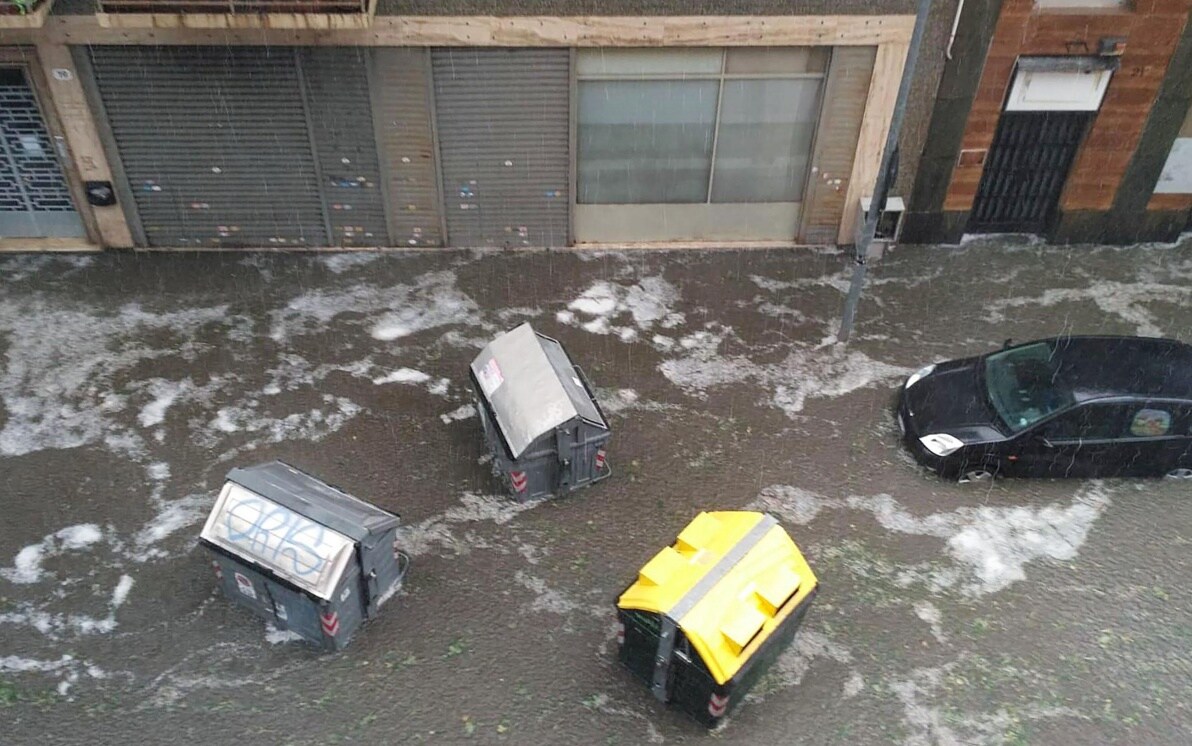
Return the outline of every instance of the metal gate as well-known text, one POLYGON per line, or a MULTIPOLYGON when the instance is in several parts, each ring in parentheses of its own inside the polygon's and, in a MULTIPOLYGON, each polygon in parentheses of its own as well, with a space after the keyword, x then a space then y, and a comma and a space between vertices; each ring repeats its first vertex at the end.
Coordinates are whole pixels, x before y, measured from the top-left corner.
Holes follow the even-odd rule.
POLYGON ((86 235, 83 223, 73 204, 53 140, 47 129, 31 86, 22 68, 0 68, 0 238, 65 237, 82 237, 86 235))
POLYGON ((430 85, 430 51, 423 48, 378 47, 372 50, 373 116, 388 185, 390 230, 396 246, 443 246, 443 235, 437 165, 431 122, 433 118, 430 85))
POLYGON ((566 246, 569 242, 570 51, 566 49, 484 49, 446 48, 433 51, 432 64, 448 238, 452 246, 566 246))
POLYGON ((138 243, 154 247, 268 247, 373 246, 389 244, 363 50, 337 48, 304 50, 282 47, 102 47, 90 47, 99 103, 124 174, 126 198, 135 204, 138 243))
POLYGON ((1026 111, 1022 112, 1003 112, 987 158, 967 229, 974 232, 1036 232, 1044 230, 1057 204, 1073 160, 1093 116, 1093 112, 1075 112, 1026 111))

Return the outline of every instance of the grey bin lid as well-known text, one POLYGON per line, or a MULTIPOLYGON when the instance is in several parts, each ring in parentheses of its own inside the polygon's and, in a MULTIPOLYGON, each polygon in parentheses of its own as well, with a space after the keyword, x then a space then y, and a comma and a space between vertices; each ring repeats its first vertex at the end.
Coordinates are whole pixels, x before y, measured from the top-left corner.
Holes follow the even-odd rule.
POLYGON ((351 496, 283 462, 276 461, 245 469, 232 469, 201 534, 202 539, 265 566, 282 577, 324 599, 329 599, 355 552, 355 545, 379 536, 399 525, 397 516, 351 496))
POLYGON ((555 340, 535 332, 529 324, 525 323, 498 337, 485 347, 471 364, 471 371, 492 408, 497 424, 504 436, 514 458, 518 458, 536 439, 578 416, 607 430, 607 425, 574 369, 561 344, 555 340))

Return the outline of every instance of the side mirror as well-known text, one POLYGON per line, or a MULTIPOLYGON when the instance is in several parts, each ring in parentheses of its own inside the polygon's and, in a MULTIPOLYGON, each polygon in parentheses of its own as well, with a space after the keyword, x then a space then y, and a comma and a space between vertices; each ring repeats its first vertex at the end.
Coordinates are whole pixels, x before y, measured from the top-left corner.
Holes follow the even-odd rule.
POLYGON ((1003 345, 1002 349, 1006 349, 1012 346, 1012 338, 1006 338, 1003 344, 1003 345))

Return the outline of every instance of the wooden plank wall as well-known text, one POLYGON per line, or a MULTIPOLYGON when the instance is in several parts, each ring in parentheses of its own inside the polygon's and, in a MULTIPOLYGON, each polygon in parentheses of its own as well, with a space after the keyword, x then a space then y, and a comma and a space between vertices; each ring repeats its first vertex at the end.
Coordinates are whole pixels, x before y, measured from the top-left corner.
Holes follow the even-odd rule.
MULTIPOLYGON (((1095 55, 1102 37, 1126 37, 1126 49, 1091 129, 1074 163, 1059 204, 1064 211, 1105 211, 1111 208, 1119 185, 1137 145, 1192 7, 1192 0, 1136 0, 1132 10, 1092 12, 1038 12, 1033 0, 1005 0, 964 134, 961 151, 987 151, 991 145, 1017 58, 1021 55, 1095 55)), ((981 159, 969 158, 955 166, 943 209, 950 211, 966 211, 972 208, 983 169, 981 159)))

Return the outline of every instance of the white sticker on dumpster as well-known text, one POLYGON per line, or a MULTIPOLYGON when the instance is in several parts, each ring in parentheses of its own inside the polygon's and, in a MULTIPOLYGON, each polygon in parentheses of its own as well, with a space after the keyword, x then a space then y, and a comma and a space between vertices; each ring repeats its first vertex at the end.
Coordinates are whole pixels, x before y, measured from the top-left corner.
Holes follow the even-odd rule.
POLYGON ((237 571, 234 575, 239 591, 243 594, 255 600, 257 596, 251 580, 237 571))
POLYGON ((477 373, 478 380, 485 395, 491 397, 496 390, 504 383, 503 375, 496 359, 494 358, 488 361, 477 373))

